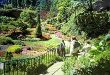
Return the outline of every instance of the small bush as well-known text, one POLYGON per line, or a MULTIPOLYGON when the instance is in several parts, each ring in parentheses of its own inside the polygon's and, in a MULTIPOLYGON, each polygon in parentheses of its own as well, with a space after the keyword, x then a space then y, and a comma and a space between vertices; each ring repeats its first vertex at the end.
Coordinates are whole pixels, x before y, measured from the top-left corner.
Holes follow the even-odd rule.
POLYGON ((12 39, 9 37, 4 36, 0 36, 0 45, 5 45, 10 44, 14 44, 12 39))
POLYGON ((62 67, 62 71, 63 71, 65 75, 71 75, 73 74, 69 74, 71 73, 69 72, 73 70, 73 66, 75 63, 75 57, 71 57, 69 58, 64 61, 64 65, 62 67))
POLYGON ((20 45, 11 45, 13 46, 9 46, 7 50, 7 52, 10 52, 15 53, 13 52, 17 53, 20 53, 22 50, 22 46, 20 45))
POLYGON ((15 41, 14 42, 15 45, 20 45, 24 46, 26 44, 20 40, 17 40, 15 41))
POLYGON ((14 55, 10 52, 6 52, 5 59, 7 60, 11 60, 11 59, 13 56, 14 55))
POLYGON ((42 37, 42 33, 41 26, 40 24, 36 27, 36 31, 35 34, 37 38, 41 38, 42 37))

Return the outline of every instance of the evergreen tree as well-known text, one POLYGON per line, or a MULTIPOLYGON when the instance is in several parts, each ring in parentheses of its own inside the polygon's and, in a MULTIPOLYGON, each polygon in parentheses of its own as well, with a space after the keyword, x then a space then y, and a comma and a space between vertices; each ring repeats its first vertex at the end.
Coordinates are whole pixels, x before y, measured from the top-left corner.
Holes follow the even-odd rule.
MULTIPOLYGON (((36 36, 37 38, 41 38, 42 36, 42 31, 41 27, 40 14, 40 6, 38 6, 38 19, 36 29, 36 36)), ((40 2, 39 3, 40 5, 40 2)))

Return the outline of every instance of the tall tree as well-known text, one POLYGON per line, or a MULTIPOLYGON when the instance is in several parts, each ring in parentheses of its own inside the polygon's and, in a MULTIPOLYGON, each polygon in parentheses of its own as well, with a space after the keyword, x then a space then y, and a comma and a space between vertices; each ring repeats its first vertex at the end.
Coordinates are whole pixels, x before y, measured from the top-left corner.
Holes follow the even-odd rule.
POLYGON ((40 14, 40 1, 38 0, 39 5, 38 6, 37 12, 38 16, 38 20, 37 18, 38 22, 37 20, 36 32, 36 36, 37 38, 41 38, 42 36, 42 31, 41 27, 40 14))

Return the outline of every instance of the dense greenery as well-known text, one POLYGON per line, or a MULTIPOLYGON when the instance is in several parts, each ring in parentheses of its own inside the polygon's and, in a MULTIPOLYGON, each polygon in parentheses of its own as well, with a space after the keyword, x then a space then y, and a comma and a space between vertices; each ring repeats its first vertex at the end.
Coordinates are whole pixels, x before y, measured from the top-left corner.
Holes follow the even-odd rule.
MULTIPOLYGON (((7 0, 6 3, 0 5, 0 45, 12 45, 10 46, 9 46, 6 52, 6 60, 10 60, 16 57, 13 55, 17 55, 20 57, 24 54, 20 55, 23 46, 31 46, 33 51, 36 51, 34 54, 37 52, 42 52, 47 50, 51 48, 54 48, 61 43, 61 39, 68 40, 70 40, 70 37, 75 35, 78 37, 82 44, 81 45, 87 40, 89 40, 85 37, 91 38, 92 45, 94 45, 94 47, 90 49, 88 53, 85 53, 85 55, 80 55, 77 57, 71 57, 67 58, 64 62, 64 65, 62 69, 66 75, 110 75, 110 67, 109 69, 110 63, 110 46, 109 48, 110 42, 110 35, 108 32, 110 31, 110 10, 109 1, 107 0, 98 1, 96 0, 7 0), (60 40, 57 36, 58 31, 59 33, 58 35, 62 35, 60 40), (102 3, 107 3, 105 7, 103 6, 104 4, 102 3), (106 35, 107 32, 108 34, 106 35)), ((37 61, 41 59, 41 63, 38 66, 39 62, 35 63, 33 59, 31 62, 27 60, 25 61, 27 62, 19 61, 18 68, 16 65, 18 62, 11 61, 13 62, 10 63, 6 63, 6 71, 7 73, 16 70, 19 68, 20 73, 21 72, 27 72, 27 75, 33 74, 34 75, 38 75, 36 74, 41 73, 41 68, 43 72, 44 71, 46 70, 48 66, 57 60, 60 60, 60 58, 55 56, 55 55, 48 54, 48 58, 49 56, 51 58, 46 62, 47 57, 43 56, 40 57, 35 59, 37 61), (9 69, 11 65, 12 69, 9 69)), ((30 54, 31 56, 31 50, 28 50, 30 54)), ((27 50, 23 53, 27 52, 27 50)))
POLYGON ((27 25, 28 23, 28 27, 35 27, 36 26, 36 22, 35 18, 37 14, 35 10, 31 10, 27 9, 28 10, 23 10, 25 11, 21 12, 20 17, 21 21, 22 19, 24 23, 25 21, 27 25))
POLYGON ((74 61, 72 58, 71 63, 66 63, 69 61, 67 60, 66 60, 63 68, 64 72, 67 72, 64 74, 69 75, 67 74, 73 75, 71 74, 75 75, 73 74, 78 75, 108 75, 110 74, 109 70, 110 71, 109 65, 110 65, 109 59, 110 61, 110 54, 109 56, 110 51, 109 42, 110 38, 110 34, 105 35, 107 36, 102 36, 96 39, 93 39, 92 41, 96 48, 92 47, 90 51, 89 49, 89 52, 84 55, 79 55, 74 61), (68 66, 72 66, 71 68, 68 66))
POLYGON ((36 34, 35 32, 36 37, 40 38, 41 36, 42 38, 42 34, 41 23, 40 12, 40 8, 38 6, 38 12, 37 21, 38 19, 36 29, 36 34))
POLYGON ((1 36, 0 37, 0 45, 5 45, 10 44, 14 44, 13 40, 9 37, 1 36))
MULTIPOLYGON (((99 24, 98 23, 100 20, 99 18, 99 21, 95 19, 91 19, 93 20, 89 22, 89 20, 87 23, 83 23, 85 26, 85 24, 90 25, 86 27, 88 27, 87 30, 85 30, 86 28, 81 29, 83 28, 81 27, 80 29, 80 24, 83 24, 79 22, 82 22, 80 21, 87 20, 87 18, 86 18, 82 20, 78 18, 82 18, 81 17, 80 15, 84 15, 91 16, 88 18, 95 18, 95 14, 96 15, 98 15, 100 14, 98 13, 95 12, 91 13, 88 12, 94 11, 93 10, 95 0, 89 0, 91 1, 85 0, 51 0, 53 1, 49 0, 35 0, 37 1, 33 0, 23 0, 19 1, 15 0, 15 1, 12 0, 11 2, 10 0, 8 4, 12 4, 12 6, 17 7, 30 7, 28 8, 32 10, 31 11, 29 10, 23 10, 23 11, 20 15, 20 19, 26 24, 30 27, 35 27, 37 25, 38 19, 37 17, 36 19, 36 17, 38 13, 36 13, 36 8, 32 8, 36 6, 38 8, 40 6, 41 11, 45 13, 46 12, 48 12, 48 16, 47 16, 49 23, 56 25, 59 28, 57 29, 61 29, 61 31, 65 34, 69 35, 74 34, 79 34, 82 32, 80 31, 84 31, 89 35, 87 36, 92 36, 96 35, 103 34, 103 32, 99 32, 102 31, 99 27, 99 26, 102 27, 107 27, 109 30, 109 24, 107 20, 110 17, 106 15, 105 14, 106 25, 105 23, 103 24, 107 26, 102 26, 104 21, 100 22, 100 24, 99 24), (93 29, 92 30, 91 32, 87 31, 88 29, 89 28, 93 29), (92 25, 96 26, 98 27, 95 27, 95 30, 92 25), (96 25, 96 23, 98 24, 99 25, 96 25), (89 26, 92 26, 92 28, 90 27, 89 26), (100 29, 101 30, 98 30, 98 28, 100 29), (75 22, 77 21, 78 23, 75 22), (92 35, 90 34, 93 33, 92 35), (77 15, 77 19, 76 17, 77 15), (78 24, 78 28, 77 26, 78 24), (65 29, 66 27, 66 31, 65 29), (15 4, 17 5, 14 5, 15 4)), ((101 15, 102 14, 107 13, 105 12, 100 12, 101 15)), ((96 17, 98 18, 102 16, 105 16, 103 15, 97 16, 96 17)), ((38 30, 40 26, 38 24, 38 30)), ((38 32, 39 34, 39 29, 38 32)), ((5 26, 4 28, 6 28, 5 26)), ((41 15, 42 17, 42 14, 41 15)))
POLYGON ((106 12, 98 13, 94 12, 90 13, 90 12, 85 13, 86 12, 79 14, 77 17, 76 23, 77 25, 80 29, 80 30, 85 32, 89 35, 87 36, 94 37, 104 33, 107 33, 110 28, 108 21, 109 17, 107 13, 106 12))

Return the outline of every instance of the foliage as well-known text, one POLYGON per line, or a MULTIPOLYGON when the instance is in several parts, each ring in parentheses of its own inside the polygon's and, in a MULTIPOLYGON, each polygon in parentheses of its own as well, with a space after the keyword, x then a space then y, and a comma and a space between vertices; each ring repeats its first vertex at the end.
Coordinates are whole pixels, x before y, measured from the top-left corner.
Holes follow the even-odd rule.
POLYGON ((4 36, 0 36, 0 45, 5 45, 10 44, 14 44, 13 40, 9 37, 4 36))
POLYGON ((39 12, 40 8, 38 11, 38 20, 36 28, 36 30, 35 34, 37 38, 41 38, 42 36, 42 31, 41 27, 40 14, 40 10, 39 12))
POLYGON ((58 61, 63 61, 63 57, 59 56, 56 56, 55 60, 58 61))
MULTIPOLYGON (((71 74, 80 75, 109 75, 110 74, 109 70, 110 70, 109 66, 110 64, 109 60, 110 62, 110 54, 109 56, 110 50, 109 52, 110 48, 110 47, 108 43, 106 42, 109 40, 107 40, 103 42, 101 46, 100 47, 100 43, 97 44, 95 44, 97 48, 95 49, 93 48, 87 53, 85 55, 79 56, 78 57, 75 61, 75 64, 73 64, 73 72, 72 70, 73 73, 71 74), (101 48, 102 47, 104 48, 101 48)), ((98 39, 98 41, 96 39, 97 42, 94 43, 96 43, 101 41, 105 39, 106 39, 106 37, 110 34, 105 35, 107 36, 102 36, 100 37, 100 41, 98 39)), ((70 64, 69 62, 68 64, 70 64)))
POLYGON ((13 56, 14 55, 10 52, 6 52, 5 59, 7 60, 11 60, 13 56))
POLYGON ((91 12, 85 12, 80 14, 79 14, 76 19, 76 23, 79 28, 81 29, 79 30, 86 32, 89 37, 93 37, 97 36, 101 34, 107 33, 110 28, 108 24, 108 18, 109 20, 108 15, 106 12, 99 13, 93 12, 89 13, 91 12))
POLYGON ((75 57, 70 57, 64 61, 64 65, 62 67, 62 71, 63 71, 65 75, 72 75, 72 71, 73 67, 72 65, 74 65, 75 61, 75 57))
POLYGON ((14 40, 14 44, 16 45, 20 45, 24 46, 26 44, 20 40, 14 40))
POLYGON ((25 11, 24 9, 22 13, 21 11, 20 18, 21 19, 28 24, 29 24, 29 27, 32 27, 36 25, 36 19, 35 21, 36 13, 36 12, 32 10, 26 9, 25 11))
POLYGON ((40 0, 40 1, 39 0, 7 0, 5 1, 5 4, 12 5, 13 8, 26 8, 26 7, 29 7, 29 6, 34 7, 37 6, 39 4, 39 2, 42 4, 40 6, 42 6, 44 8, 43 5, 47 3, 41 1, 45 1, 45 0, 40 0), (41 2, 42 2, 42 3, 41 2))
POLYGON ((19 19, 15 21, 14 18, 4 16, 2 17, 1 15, 0 20, 1 23, 0 28, 2 32, 5 31, 9 32, 8 31, 12 32, 16 30, 17 29, 18 29, 22 32, 26 32, 27 26, 28 25, 23 22, 21 22, 23 21, 19 19))
POLYGON ((13 46, 9 46, 7 50, 7 52, 10 52, 15 53, 13 52, 17 53, 20 53, 22 50, 22 46, 20 45, 11 45, 13 46))
POLYGON ((76 69, 77 73, 77 75, 81 75, 79 74, 84 75, 100 75, 98 74, 103 75, 109 75, 110 74, 109 69, 110 71, 110 68, 108 67, 110 63, 109 61, 110 59, 110 55, 109 57, 110 50, 109 52, 110 47, 103 52, 101 52, 97 54, 95 53, 97 55, 91 55, 87 57, 87 54, 86 57, 80 57, 80 59, 76 61, 80 62, 79 69, 76 69))
POLYGON ((37 38, 41 38, 42 36, 41 26, 40 23, 36 29, 36 34, 35 34, 37 38))
POLYGON ((8 31, 9 30, 9 26, 5 25, 1 25, 0 28, 1 31, 8 31))
POLYGON ((28 28, 27 24, 26 24, 20 20, 18 20, 17 19, 16 24, 15 26, 19 28, 22 32, 26 32, 27 26, 28 28))
POLYGON ((38 66, 38 73, 41 74, 41 73, 46 71, 47 70, 47 66, 44 64, 42 64, 38 66))
POLYGON ((58 2, 56 6, 57 6, 58 14, 57 12, 58 21, 61 22, 66 21, 69 16, 68 13, 68 11, 66 11, 68 8, 70 4, 70 0, 58 0, 58 2))
POLYGON ((0 16, 0 23, 9 23, 10 21, 14 21, 14 18, 10 17, 2 16, 0 16))
POLYGON ((75 21, 75 14, 72 14, 69 21, 67 23, 63 24, 63 25, 61 29, 61 30, 63 34, 72 35, 70 34, 78 35, 80 30, 79 29, 76 25, 74 19, 75 21))
POLYGON ((69 17, 67 22, 62 25, 61 29, 62 33, 69 35, 74 35, 72 34, 76 35, 80 34, 80 30, 75 23, 76 16, 79 15, 79 14, 84 12, 85 10, 85 9, 82 3, 81 3, 77 1, 71 1, 71 6, 69 7, 70 11, 67 11, 71 13, 69 13, 70 15, 70 17, 69 17))

